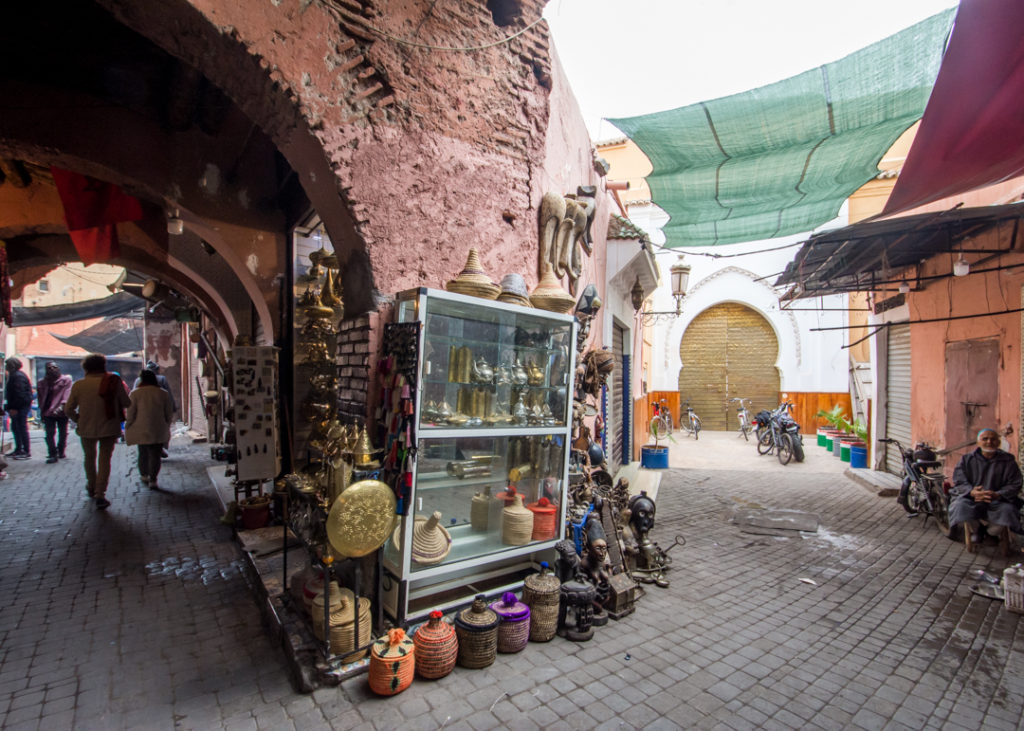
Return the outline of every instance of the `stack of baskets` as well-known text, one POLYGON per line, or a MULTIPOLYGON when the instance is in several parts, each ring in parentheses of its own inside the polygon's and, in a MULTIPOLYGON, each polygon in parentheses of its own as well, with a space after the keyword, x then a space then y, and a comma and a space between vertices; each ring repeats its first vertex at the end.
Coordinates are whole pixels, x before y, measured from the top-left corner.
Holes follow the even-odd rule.
POLYGON ((368 675, 371 690, 380 695, 394 695, 406 689, 412 683, 415 666, 415 646, 413 640, 407 637, 402 629, 396 628, 388 631, 387 635, 381 637, 372 645, 368 675))
POLYGON ((490 666, 496 658, 499 617, 487 607, 485 596, 481 594, 476 596, 472 606, 462 611, 456 616, 455 627, 458 640, 458 649, 457 660, 459 665, 473 670, 490 666))
MULTIPOLYGON (((328 594, 329 619, 330 629, 329 638, 331 654, 344 655, 342 662, 353 662, 364 657, 366 651, 351 652, 357 647, 369 644, 371 637, 370 600, 364 597, 358 599, 359 638, 355 636, 356 599, 351 590, 339 588, 335 582, 331 582, 328 594)), ((314 635, 321 640, 325 640, 324 625, 324 593, 320 592, 312 601, 311 612, 314 635)))
POLYGON ((516 494, 513 499, 513 503, 503 509, 502 518, 502 542, 507 545, 524 545, 530 543, 533 530, 534 514, 522 504, 522 495, 516 494))
POLYGON ((560 580, 553 575, 547 562, 541 562, 541 572, 525 577, 522 602, 531 608, 529 640, 536 642, 548 642, 555 636, 557 630, 560 596, 560 580))
POLYGON ((518 600, 513 592, 505 592, 501 600, 491 604, 490 608, 497 614, 500 619, 497 638, 497 651, 503 653, 517 653, 524 649, 529 642, 531 608, 518 600))
POLYGON ((453 626, 444 620, 442 612, 435 610, 430 613, 428 622, 417 629, 413 637, 416 650, 415 655, 415 670, 421 677, 432 679, 444 677, 454 669, 458 652, 458 640, 453 626))

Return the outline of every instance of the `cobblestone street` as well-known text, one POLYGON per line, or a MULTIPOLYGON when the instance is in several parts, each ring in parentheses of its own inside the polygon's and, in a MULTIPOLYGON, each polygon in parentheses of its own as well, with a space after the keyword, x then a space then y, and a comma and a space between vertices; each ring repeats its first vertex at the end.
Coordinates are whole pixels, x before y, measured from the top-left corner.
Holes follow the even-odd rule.
MULTIPOLYGON (((97 512, 85 497, 77 439, 66 461, 46 466, 41 441, 33 444, 34 460, 10 463, 8 479, 0 483, 0 529, 6 558, 0 572, 5 602, 0 614, 0 727, 7 729, 249 729, 722 728, 881 728, 1018 729, 1022 723, 1022 624, 1001 603, 970 594, 970 569, 1003 570, 992 545, 973 555, 842 474, 790 469, 757 470, 673 469, 662 475, 655 538, 665 547, 682 535, 686 545, 674 547, 669 589, 650 587, 633 615, 600 629, 591 643, 530 644, 520 655, 501 655, 491 668, 475 671, 460 668, 440 681, 421 681, 393 699, 371 697, 364 676, 305 696, 292 691, 281 651, 267 639, 241 568, 243 558, 227 527, 219 524, 220 505, 208 480, 209 448, 175 438, 156 493, 140 486, 133 469, 134 451, 117 446, 108 512, 97 512), (809 510, 821 516, 820 532, 797 539, 745 534, 728 521, 734 508, 757 506, 809 510)), ((736 450, 755 449, 739 440, 736 450)))

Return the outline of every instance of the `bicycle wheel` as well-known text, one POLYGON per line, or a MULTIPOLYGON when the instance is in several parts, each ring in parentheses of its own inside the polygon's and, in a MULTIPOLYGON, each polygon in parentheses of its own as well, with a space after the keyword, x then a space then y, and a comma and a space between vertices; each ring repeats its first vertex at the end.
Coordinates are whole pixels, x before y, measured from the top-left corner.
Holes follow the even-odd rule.
POLYGON ((749 437, 750 425, 746 421, 741 419, 740 424, 740 431, 744 437, 745 441, 749 441, 749 437))
POLYGON ((665 425, 667 429, 670 435, 674 430, 674 423, 673 418, 671 413, 667 411, 664 412, 665 425))
POLYGON ((771 430, 766 428, 760 434, 758 439, 757 450, 760 455, 764 455, 770 453, 774 446, 771 430))
POLYGON ((779 441, 777 451, 777 458, 782 465, 788 464, 791 460, 793 456, 793 444, 792 437, 786 433, 779 434, 779 441))
POLYGON ((656 441, 664 437, 664 429, 661 418, 660 416, 655 416, 650 420, 649 427, 649 433, 656 441))
POLYGON ((700 418, 694 414, 691 418, 691 424, 695 440, 699 440, 699 433, 701 429, 701 425, 700 418))

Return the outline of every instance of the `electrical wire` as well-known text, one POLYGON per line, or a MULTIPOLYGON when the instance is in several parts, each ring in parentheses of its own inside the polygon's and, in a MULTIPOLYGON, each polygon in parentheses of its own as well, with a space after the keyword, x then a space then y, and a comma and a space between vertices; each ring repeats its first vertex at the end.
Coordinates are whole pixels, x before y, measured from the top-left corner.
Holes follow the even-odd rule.
MULTIPOLYGON (((718 259, 719 258, 732 258, 776 251, 795 247, 804 244, 804 241, 799 241, 794 243, 746 252, 730 254, 720 254, 708 252, 685 251, 686 255, 701 256, 718 259)), ((656 244, 648 240, 645 243, 665 253, 683 253, 680 249, 686 249, 687 247, 672 248, 661 244, 656 244)))
POLYGON ((372 25, 363 17, 346 9, 333 4, 325 3, 327 9, 345 17, 348 21, 352 22, 376 34, 385 39, 404 45, 431 50, 444 51, 464 52, 484 50, 507 43, 528 31, 543 21, 544 17, 540 17, 512 35, 491 43, 475 46, 454 47, 448 46, 437 46, 430 44, 420 43, 394 36, 372 25))

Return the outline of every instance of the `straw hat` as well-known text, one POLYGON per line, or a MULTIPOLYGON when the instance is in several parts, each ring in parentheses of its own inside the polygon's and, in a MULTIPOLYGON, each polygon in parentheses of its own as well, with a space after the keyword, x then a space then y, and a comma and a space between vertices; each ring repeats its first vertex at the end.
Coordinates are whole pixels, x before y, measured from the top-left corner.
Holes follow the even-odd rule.
POLYGON ((478 254, 476 248, 471 248, 464 268, 455 279, 449 281, 444 287, 449 291, 494 300, 501 290, 489 277, 484 271, 479 261, 478 254))

